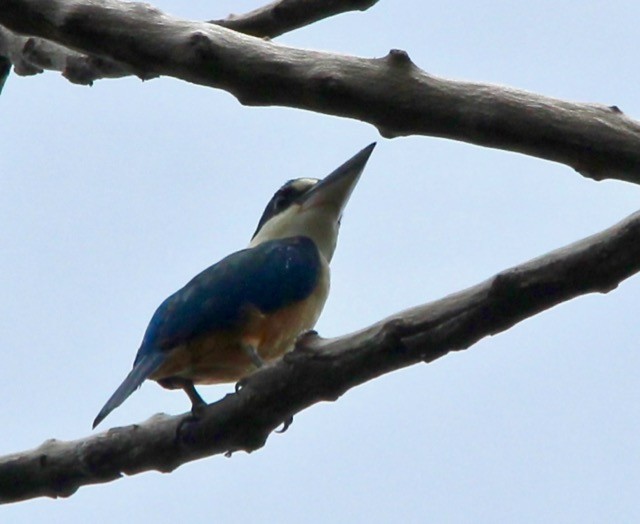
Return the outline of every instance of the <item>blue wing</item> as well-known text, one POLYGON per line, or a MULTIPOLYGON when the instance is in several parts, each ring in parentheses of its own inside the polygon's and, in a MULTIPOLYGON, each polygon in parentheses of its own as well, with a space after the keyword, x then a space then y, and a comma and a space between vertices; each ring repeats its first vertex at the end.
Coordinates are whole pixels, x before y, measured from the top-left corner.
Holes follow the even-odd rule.
POLYGON ((208 333, 240 327, 248 307, 254 307, 264 313, 269 313, 287 305, 307 298, 314 290, 320 277, 321 265, 319 253, 313 241, 306 237, 301 236, 265 242, 255 247, 231 254, 195 277, 181 289, 166 299, 155 312, 146 331, 132 370, 102 409, 94 421, 94 428, 164 363, 171 349, 183 343, 208 333))
POLYGON ((268 241, 255 247, 234 253, 199 274, 181 289, 166 299, 155 312, 146 331, 136 362, 150 351, 165 351, 199 336, 220 330, 230 330, 240 326, 249 306, 256 308, 264 313, 270 313, 289 304, 305 299, 313 292, 319 280, 321 269, 320 257, 314 242, 306 236, 268 241))

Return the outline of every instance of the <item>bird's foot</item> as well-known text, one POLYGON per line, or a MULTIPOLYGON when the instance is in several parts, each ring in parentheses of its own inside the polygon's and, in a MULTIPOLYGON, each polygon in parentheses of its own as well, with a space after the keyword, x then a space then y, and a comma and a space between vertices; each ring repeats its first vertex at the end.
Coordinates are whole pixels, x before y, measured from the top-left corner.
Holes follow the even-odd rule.
POLYGON ((177 443, 193 443, 194 441, 193 430, 203 417, 207 404, 197 392, 194 387, 192 381, 185 381, 182 387, 189 397, 192 403, 191 412, 180 421, 176 430, 176 439, 177 443))
POLYGON ((193 404, 190 413, 184 416, 180 421, 176 429, 175 440, 177 444, 193 444, 195 441, 194 434, 194 430, 203 418, 207 404, 203 402, 204 403, 193 404))
POLYGON ((203 418, 204 413, 207 406, 208 405, 204 402, 200 403, 196 403, 192 405, 191 412, 191 417, 194 421, 198 421, 203 418))
POLYGON ((309 346, 315 341, 320 338, 318 332, 314 330, 309 330, 302 333, 296 338, 294 346, 295 350, 303 351, 309 349, 309 346))
POLYGON ((180 421, 176 429, 174 440, 175 444, 178 446, 186 444, 193 444, 195 440, 193 436, 193 425, 198 423, 200 419, 199 417, 194 417, 193 412, 191 414, 184 416, 180 421))
POLYGON ((281 429, 278 429, 274 432, 282 434, 287 431, 287 430, 291 425, 293 421, 293 416, 289 416, 283 421, 281 429))
POLYGON ((236 382, 235 387, 235 392, 237 393, 242 389, 243 389, 248 381, 248 376, 242 378, 236 382))

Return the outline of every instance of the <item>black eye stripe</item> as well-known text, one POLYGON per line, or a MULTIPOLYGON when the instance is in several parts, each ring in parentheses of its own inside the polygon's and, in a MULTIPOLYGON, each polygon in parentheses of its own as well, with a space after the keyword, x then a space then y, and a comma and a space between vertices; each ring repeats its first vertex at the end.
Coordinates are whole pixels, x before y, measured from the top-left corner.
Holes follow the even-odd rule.
POLYGON ((278 191, 272 200, 273 206, 276 210, 280 211, 284 209, 294 202, 304 191, 296 191, 292 186, 282 188, 278 191))
POLYGON ((285 210, 290 206, 301 196, 307 192, 315 185, 315 181, 308 181, 304 179, 298 179, 289 181, 278 190, 269 202, 266 207, 255 232, 254 237, 261 228, 269 219, 285 210))

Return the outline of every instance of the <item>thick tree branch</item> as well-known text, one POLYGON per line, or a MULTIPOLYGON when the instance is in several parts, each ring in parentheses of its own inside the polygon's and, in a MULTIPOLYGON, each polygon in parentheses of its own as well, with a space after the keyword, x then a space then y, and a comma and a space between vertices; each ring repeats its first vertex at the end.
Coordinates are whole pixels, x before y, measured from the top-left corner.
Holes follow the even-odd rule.
MULTIPOLYGON (((91 54, 77 52, 44 39, 18 35, 0 25, 0 59, 8 60, 13 63, 16 74, 23 76, 38 74, 46 70, 60 71, 71 83, 83 85, 92 85, 94 81, 107 78, 119 78, 136 74, 125 64, 91 54)), ((213 20, 209 22, 243 33, 262 38, 274 38, 288 32, 331 16, 354 10, 366 10, 379 0, 279 0, 243 15, 231 15, 225 19, 213 20)), ((137 73, 142 80, 148 80, 157 76, 157 74, 142 75, 137 73)))
POLYGON ((70 496, 82 485, 111 481, 125 474, 130 475, 149 470, 168 472, 189 461, 215 454, 257 450, 264 445, 270 433, 286 419, 319 401, 335 400, 351 388, 397 369, 421 362, 430 362, 452 351, 465 349, 485 337, 505 330, 524 319, 572 298, 592 292, 608 292, 640 269, 640 216, 638 212, 609 229, 564 248, 502 272, 485 282, 437 301, 395 315, 357 333, 334 339, 324 339, 310 334, 299 341, 295 350, 276 363, 251 375, 238 392, 208 406, 199 422, 185 422, 185 416, 159 415, 142 424, 120 428, 72 442, 49 440, 37 449, 0 458, 0 502, 10 502, 41 496, 70 496))
POLYGON ((37 36, 79 51, 125 64, 141 78, 166 75, 228 91, 245 105, 280 105, 362 120, 376 126, 384 137, 418 134, 449 138, 485 146, 509 150, 563 163, 596 180, 610 177, 640 184, 640 124, 628 118, 615 106, 573 103, 497 86, 439 79, 429 75, 414 65, 404 51, 393 51, 382 59, 368 59, 288 48, 209 24, 179 20, 143 4, 129 4, 108 0, 99 4, 73 0, 5 0, 0 16, 0 23, 15 32, 37 36))
MULTIPOLYGON (((22 36, 0 26, 0 56, 5 57, 14 67, 15 73, 22 76, 28 76, 41 73, 45 70, 61 71, 63 76, 73 83, 84 85, 91 85, 96 79, 111 78, 120 78, 126 76, 130 76, 135 73, 124 64, 116 62, 106 58, 79 53, 63 46, 42 38, 22 36)), ((142 77, 143 81, 152 77, 142 77)))

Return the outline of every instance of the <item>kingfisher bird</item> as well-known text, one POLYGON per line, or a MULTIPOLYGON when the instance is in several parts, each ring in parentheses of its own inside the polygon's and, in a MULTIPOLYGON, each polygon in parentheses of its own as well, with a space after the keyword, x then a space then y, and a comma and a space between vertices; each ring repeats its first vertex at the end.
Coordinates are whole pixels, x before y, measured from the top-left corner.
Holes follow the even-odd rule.
POLYGON ((168 389, 183 389, 189 397, 194 412, 205 403, 193 384, 213 384, 238 381, 266 363, 274 361, 292 348, 297 337, 315 326, 329 293, 329 265, 335 250, 342 213, 374 148, 373 142, 323 179, 301 178, 290 180, 279 189, 266 206, 248 247, 229 255, 196 276, 182 288, 167 298, 156 310, 146 330, 131 371, 103 407, 93 422, 94 428, 113 410, 120 405, 148 378, 168 389))

